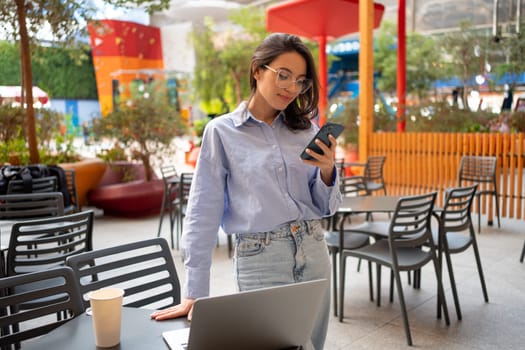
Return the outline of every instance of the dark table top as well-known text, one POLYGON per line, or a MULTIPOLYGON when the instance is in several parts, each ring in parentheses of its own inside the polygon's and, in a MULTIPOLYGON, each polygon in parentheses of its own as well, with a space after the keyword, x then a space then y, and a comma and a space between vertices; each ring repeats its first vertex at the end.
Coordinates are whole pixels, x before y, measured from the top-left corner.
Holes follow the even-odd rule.
MULTIPOLYGON (((169 349, 162 337, 162 332, 175 329, 189 327, 189 323, 185 317, 163 321, 157 321, 150 319, 150 314, 154 311, 146 309, 124 307, 123 310, 121 332, 121 343, 114 347, 105 349, 122 349, 126 350, 131 349, 169 349)), ((22 349, 26 350, 59 349, 98 349, 95 344, 95 340, 93 326, 91 317, 84 313, 41 337, 26 341, 22 345, 22 349)))

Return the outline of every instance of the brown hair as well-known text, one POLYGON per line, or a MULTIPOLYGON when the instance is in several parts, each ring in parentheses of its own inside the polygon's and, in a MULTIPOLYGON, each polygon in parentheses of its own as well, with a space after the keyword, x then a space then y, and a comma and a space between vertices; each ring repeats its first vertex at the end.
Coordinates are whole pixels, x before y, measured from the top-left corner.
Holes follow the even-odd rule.
POLYGON ((254 76, 256 70, 270 64, 275 58, 284 53, 289 52, 296 52, 302 56, 306 62, 307 69, 305 77, 312 80, 312 87, 304 93, 298 95, 294 102, 289 104, 285 110, 285 123, 291 130, 302 129, 308 129, 311 125, 310 119, 316 115, 318 109, 319 95, 319 83, 312 54, 306 45, 297 36, 283 33, 275 33, 266 37, 256 49, 252 57, 250 65, 250 76, 251 98, 254 94, 257 87, 257 82, 254 76))

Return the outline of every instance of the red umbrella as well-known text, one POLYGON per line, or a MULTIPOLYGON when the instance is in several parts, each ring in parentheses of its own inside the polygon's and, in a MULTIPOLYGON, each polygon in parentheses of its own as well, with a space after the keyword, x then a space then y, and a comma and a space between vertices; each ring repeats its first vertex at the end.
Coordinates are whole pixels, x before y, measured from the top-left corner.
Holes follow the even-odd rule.
MULTIPOLYGON (((266 26, 268 31, 275 32, 283 32, 309 38, 319 42, 319 76, 321 89, 320 102, 320 124, 325 123, 324 112, 327 101, 327 78, 326 45, 327 41, 345 35, 359 31, 359 0, 292 0, 271 6, 266 9, 266 26)), ((384 4, 374 4, 374 28, 379 27, 384 10, 384 4)))

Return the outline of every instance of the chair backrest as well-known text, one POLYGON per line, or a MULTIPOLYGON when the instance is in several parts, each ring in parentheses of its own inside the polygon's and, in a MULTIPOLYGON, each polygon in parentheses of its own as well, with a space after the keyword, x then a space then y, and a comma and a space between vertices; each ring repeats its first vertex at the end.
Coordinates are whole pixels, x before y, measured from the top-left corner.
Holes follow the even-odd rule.
POLYGON ((10 240, 7 255, 6 270, 8 275, 12 275, 42 270, 64 265, 67 257, 92 250, 92 238, 94 214, 92 210, 51 218, 18 222, 12 225, 10 240))
POLYGON ((167 166, 163 166, 160 168, 161 174, 163 179, 167 179, 178 176, 177 175, 177 172, 175 166, 171 165, 165 165, 167 166))
POLYGON ((367 181, 373 181, 377 182, 384 183, 383 170, 384 164, 386 160, 386 156, 371 156, 367 158, 367 161, 364 174, 367 181))
POLYGON ((464 181, 474 183, 492 183, 495 187, 496 183, 496 169, 497 159, 496 157, 482 156, 463 156, 461 159, 458 180, 458 185, 463 186, 464 181))
POLYGON ((471 216, 471 208, 478 184, 467 187, 458 187, 447 190, 444 207, 440 217, 440 226, 447 232, 457 232, 467 230, 473 230, 471 216))
POLYGON ((163 238, 155 238, 147 240, 96 250, 69 257, 66 264, 74 270, 80 285, 81 292, 84 296, 84 306, 89 306, 87 295, 90 291, 111 286, 125 289, 123 305, 133 307, 145 307, 159 309, 180 303, 180 284, 171 253, 167 241, 163 238))
POLYGON ((0 195, 0 219, 18 220, 22 220, 34 218, 38 218, 60 216, 64 214, 64 206, 62 193, 58 192, 47 192, 45 193, 16 194, 0 195))
POLYGON ((388 238, 392 248, 399 247, 418 247, 426 243, 430 244, 433 248, 433 242, 431 228, 431 217, 437 194, 435 191, 427 194, 403 197, 399 199, 389 227, 389 234, 388 238))
POLYGON ((369 193, 366 186, 366 180, 364 176, 350 176, 341 178, 340 183, 340 191, 343 196, 357 196, 368 195, 369 193))
POLYGON ((15 194, 32 193, 55 192, 57 191, 57 180, 55 176, 45 176, 47 177, 35 178, 31 178, 27 181, 22 179, 16 180, 11 180, 8 185, 7 194, 15 194))
POLYGON ((67 266, 58 268, 20 275, 0 278, 0 327, 2 331, 0 337, 0 345, 2 349, 6 349, 22 341, 40 336, 81 314, 84 310, 80 292, 73 271, 67 266), (63 315, 59 320, 56 316, 57 312, 63 315))
POLYGON ((76 182, 76 173, 74 169, 63 169, 67 182, 67 186, 70 198, 71 205, 71 209, 65 208, 66 211, 77 212, 81 210, 81 207, 79 202, 78 197, 76 182))
POLYGON ((189 194, 193 177, 193 173, 183 173, 180 175, 179 192, 179 199, 180 197, 182 203, 186 203, 189 197, 189 194))

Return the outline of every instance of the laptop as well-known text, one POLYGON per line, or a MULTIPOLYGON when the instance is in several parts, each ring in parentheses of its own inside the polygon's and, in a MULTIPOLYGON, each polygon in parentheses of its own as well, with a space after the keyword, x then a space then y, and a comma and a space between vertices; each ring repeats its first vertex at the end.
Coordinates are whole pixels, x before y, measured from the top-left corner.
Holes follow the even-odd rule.
POLYGON ((300 348, 309 342, 314 325, 324 293, 328 291, 328 279, 316 280, 243 292, 227 295, 202 298, 197 299, 194 305, 193 314, 190 328, 173 330, 162 333, 164 340, 172 350, 246 349, 257 350, 300 348))

